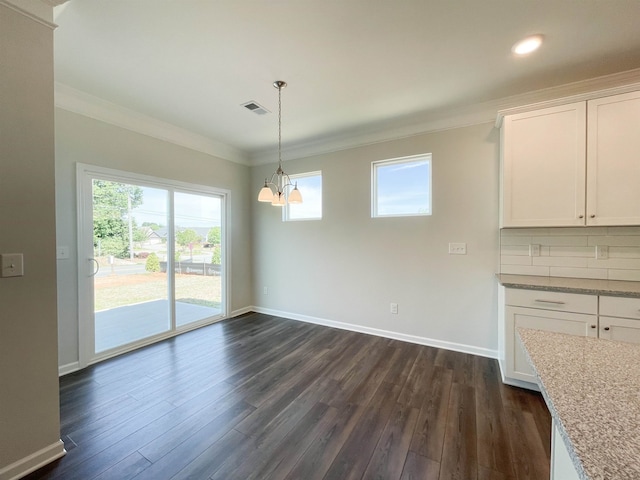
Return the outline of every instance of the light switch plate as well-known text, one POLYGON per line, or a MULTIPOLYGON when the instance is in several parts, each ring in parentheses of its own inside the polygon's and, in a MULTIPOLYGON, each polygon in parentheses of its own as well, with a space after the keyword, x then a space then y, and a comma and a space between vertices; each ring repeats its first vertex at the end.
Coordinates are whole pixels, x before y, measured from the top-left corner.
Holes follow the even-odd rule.
POLYGON ((57 246, 56 251, 56 258, 59 259, 68 259, 69 257, 69 247, 67 246, 57 246))
POLYGON ((23 254, 19 253, 13 254, 0 254, 0 277, 11 277, 22 276, 24 275, 23 262, 23 254))
POLYGON ((448 254, 466 255, 466 243, 449 243, 449 247, 448 254))

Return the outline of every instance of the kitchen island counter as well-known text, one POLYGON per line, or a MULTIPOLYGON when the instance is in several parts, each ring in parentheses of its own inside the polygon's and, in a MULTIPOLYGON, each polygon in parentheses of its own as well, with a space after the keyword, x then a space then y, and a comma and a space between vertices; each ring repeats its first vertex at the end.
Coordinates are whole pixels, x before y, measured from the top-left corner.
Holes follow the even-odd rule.
POLYGON ((585 480, 607 479, 626 480, 640 480, 640 345, 520 328, 518 332, 560 437, 573 464, 578 478, 585 480))

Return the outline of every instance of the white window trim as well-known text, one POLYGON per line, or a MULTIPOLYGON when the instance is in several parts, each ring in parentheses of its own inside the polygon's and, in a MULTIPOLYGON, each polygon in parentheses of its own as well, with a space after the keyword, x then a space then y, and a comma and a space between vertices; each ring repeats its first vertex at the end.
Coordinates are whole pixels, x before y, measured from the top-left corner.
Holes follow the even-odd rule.
POLYGON ((371 218, 409 217, 414 217, 431 216, 433 211, 432 206, 433 177, 432 160, 432 153, 422 154, 375 161, 371 162, 371 218), (429 170, 428 201, 429 211, 424 213, 388 214, 378 214, 377 196, 378 198, 377 185, 377 167, 381 165, 387 166, 389 165, 410 163, 417 160, 426 160, 429 170))
MULTIPOLYGON (((318 171, 307 172, 296 174, 291 174, 290 177, 291 181, 295 184, 297 179, 306 177, 319 176, 321 180, 321 190, 322 194, 321 203, 321 213, 319 217, 307 218, 297 218, 291 219, 289 213, 289 206, 288 202, 284 207, 282 217, 283 222, 315 221, 322 220, 323 216, 323 212, 324 190, 323 184, 322 171, 320 170, 318 171)), ((304 191, 300 190, 303 197, 303 203, 304 201, 304 191)))

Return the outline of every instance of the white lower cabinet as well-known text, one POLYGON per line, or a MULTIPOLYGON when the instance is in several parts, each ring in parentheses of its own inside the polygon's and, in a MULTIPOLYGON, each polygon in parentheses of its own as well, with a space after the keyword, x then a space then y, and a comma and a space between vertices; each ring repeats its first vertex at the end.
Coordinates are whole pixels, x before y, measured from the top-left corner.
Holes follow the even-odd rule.
POLYGON ((614 297, 600 296, 599 309, 599 336, 606 339, 625 342, 640 344, 640 299, 636 298, 614 297))
POLYGON ((501 309, 503 318, 500 330, 502 337, 500 342, 502 375, 504 382, 536 390, 537 383, 517 333, 517 328, 528 328, 572 335, 596 337, 610 340, 640 344, 640 298, 615 297, 506 288, 502 287, 501 298, 505 302, 501 309))
POLYGON ((573 463, 563 439, 554 420, 553 419, 552 428, 552 435, 550 475, 550 480, 579 480, 580 478, 573 463))
POLYGON ((517 380, 531 383, 531 388, 537 383, 532 369, 529 365, 526 355, 517 334, 517 328, 528 328, 581 336, 597 336, 597 297, 588 295, 546 292, 512 289, 507 289, 505 297, 506 306, 504 311, 505 319, 505 370, 502 375, 508 380, 517 380))

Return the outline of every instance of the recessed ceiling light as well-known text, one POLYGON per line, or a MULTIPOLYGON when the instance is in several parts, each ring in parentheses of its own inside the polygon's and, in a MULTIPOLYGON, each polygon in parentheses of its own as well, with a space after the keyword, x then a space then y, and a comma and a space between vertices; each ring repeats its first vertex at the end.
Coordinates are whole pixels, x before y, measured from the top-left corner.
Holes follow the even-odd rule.
POLYGON ((542 43, 543 39, 541 35, 534 35, 526 38, 516 43, 512 48, 512 52, 517 55, 526 55, 538 49, 542 43))

